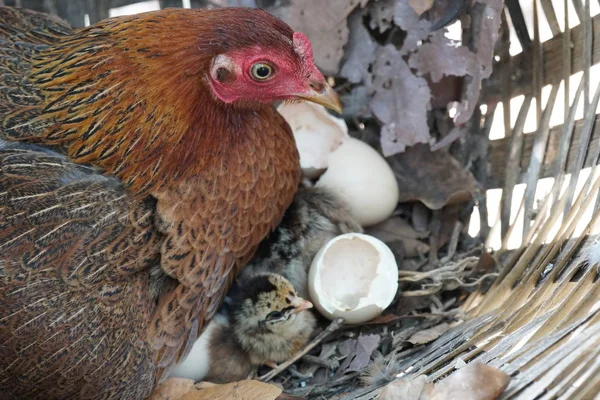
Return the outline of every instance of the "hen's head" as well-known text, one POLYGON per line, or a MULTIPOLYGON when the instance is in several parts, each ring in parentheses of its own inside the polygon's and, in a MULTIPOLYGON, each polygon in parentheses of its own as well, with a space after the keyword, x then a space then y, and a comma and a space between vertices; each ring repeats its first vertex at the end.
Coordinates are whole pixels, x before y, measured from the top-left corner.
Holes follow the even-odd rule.
POLYGON ((341 103, 336 93, 327 83, 324 77, 314 64, 312 46, 306 35, 300 32, 295 32, 286 24, 264 11, 247 9, 231 9, 219 11, 221 20, 215 23, 212 32, 218 43, 210 45, 211 52, 218 52, 212 57, 207 78, 214 96, 226 103, 254 101, 266 103, 284 100, 308 100, 335 110, 341 113, 341 103))

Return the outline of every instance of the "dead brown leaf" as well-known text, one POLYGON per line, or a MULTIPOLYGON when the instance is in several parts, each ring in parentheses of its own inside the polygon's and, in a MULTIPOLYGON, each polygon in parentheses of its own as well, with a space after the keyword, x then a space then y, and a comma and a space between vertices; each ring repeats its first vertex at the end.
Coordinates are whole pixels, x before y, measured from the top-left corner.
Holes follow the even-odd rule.
POLYGON ((450 325, 447 323, 443 323, 436 326, 417 332, 411 336, 407 341, 415 345, 420 345, 429 343, 435 340, 439 337, 444 333, 450 329, 450 325))
POLYGON ((380 400, 417 400, 426 399, 433 386, 431 383, 427 383, 427 376, 422 375, 410 380, 404 379, 396 380, 388 384, 380 393, 377 399, 380 400))
POLYGON ((477 2, 486 5, 480 15, 472 15, 472 23, 480 26, 473 26, 473 32, 478 32, 474 37, 474 41, 473 45, 476 50, 479 64, 477 71, 468 84, 464 97, 457 110, 454 120, 456 125, 461 125, 467 122, 471 117, 478 104, 479 93, 481 92, 482 81, 490 76, 492 72, 492 64, 494 55, 496 40, 497 42, 501 20, 501 16, 504 0, 475 0, 473 3, 477 2))
POLYGON ((311 41, 316 64, 327 74, 336 74, 339 70, 339 64, 344 54, 344 47, 348 41, 349 33, 347 22, 348 15, 358 6, 364 7, 368 0, 333 0, 325 2, 318 0, 291 0, 290 5, 286 7, 280 7, 273 10, 276 14, 289 24, 294 30, 305 33, 311 41))
POLYGON ((407 222, 402 217, 392 217, 372 227, 366 228, 365 233, 375 237, 387 244, 392 250, 394 254, 399 253, 406 257, 414 257, 420 254, 427 254, 429 247, 426 243, 421 242, 419 239, 424 239, 429 236, 429 232, 418 232, 407 222))
POLYGON ((348 19, 348 25, 350 30, 350 34, 347 46, 345 52, 345 60, 340 71, 340 76, 347 78, 350 82, 355 83, 363 82, 370 87, 372 78, 369 69, 374 60, 375 52, 378 46, 364 25, 363 21, 364 15, 364 11, 354 11, 348 19))
POLYGON ((396 1, 394 9, 394 16, 393 20, 396 25, 406 32, 406 36, 403 42, 400 51, 404 56, 415 50, 420 44, 424 40, 429 36, 431 24, 427 19, 421 19, 415 10, 409 5, 408 1, 404 0, 405 1, 396 1))
POLYGON ((391 217, 380 223, 370 227, 366 228, 365 232, 371 235, 377 235, 378 238, 384 242, 398 240, 402 238, 423 239, 429 237, 429 231, 420 232, 418 231, 402 217, 397 216, 395 217, 391 217))
POLYGON ((496 266, 496 261, 490 253, 484 251, 481 255, 478 262, 477 266, 473 270, 473 274, 490 272, 494 270, 496 266))
POLYGON ((434 389, 429 400, 445 400, 450 399, 473 400, 492 400, 498 398, 506 388, 510 381, 510 376, 500 370, 482 363, 475 362, 467 365, 435 385, 434 389))
POLYGON ((369 335, 361 335, 356 339, 349 339, 342 342, 338 345, 338 350, 345 358, 338 370, 338 374, 363 370, 370 362, 372 354, 378 346, 381 339, 379 335, 373 334, 369 335))
POLYGON ((401 189, 399 202, 420 201, 432 210, 437 210, 449 204, 457 204, 468 201, 472 198, 473 194, 477 193, 481 190, 479 185, 471 173, 467 171, 449 154, 443 151, 431 152, 427 145, 420 144, 409 148, 403 153, 392 156, 387 159, 395 174, 401 189))
POLYGON ((411 7, 419 16, 426 12, 427 11, 431 8, 434 2, 434 0, 408 0, 408 2, 411 7))
POLYGON ((373 29, 378 28, 380 34, 386 31, 391 28, 393 22, 395 5, 396 0, 381 0, 379 1, 374 1, 369 4, 367 8, 367 11, 370 16, 370 28, 373 29))
POLYGON ((420 76, 429 74, 433 82, 438 82, 445 76, 451 75, 456 76, 473 75, 478 71, 479 67, 477 54, 473 53, 465 46, 457 46, 456 43, 445 37, 443 32, 436 32, 431 38, 430 42, 422 45, 410 56, 409 63, 410 67, 417 70, 420 76))
POLYGON ((427 143, 431 141, 427 119, 427 112, 430 107, 431 92, 425 79, 414 75, 404 60, 401 53, 392 45, 388 45, 379 48, 375 56, 373 88, 374 94, 370 103, 371 109, 376 118, 383 124, 381 131, 381 146, 384 156, 392 155, 404 151, 406 147, 421 143, 427 143))
POLYGON ((218 385, 203 386, 185 394, 180 400, 228 400, 232 399, 241 400, 274 400, 283 393, 281 389, 273 385, 254 380, 245 380, 226 384, 218 385))
POLYGON ((192 379, 178 378, 169 378, 155 388, 148 400, 176 400, 180 399, 183 395, 193 390, 194 390, 194 382, 192 379))

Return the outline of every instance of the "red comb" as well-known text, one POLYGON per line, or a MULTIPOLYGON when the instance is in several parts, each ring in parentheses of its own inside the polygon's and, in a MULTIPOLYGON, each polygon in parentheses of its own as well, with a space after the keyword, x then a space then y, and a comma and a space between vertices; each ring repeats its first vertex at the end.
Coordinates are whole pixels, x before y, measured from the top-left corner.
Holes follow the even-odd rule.
POLYGON ((313 57, 312 46, 308 38, 304 33, 300 32, 294 32, 293 37, 293 43, 294 51, 302 58, 307 61, 313 61, 313 57))

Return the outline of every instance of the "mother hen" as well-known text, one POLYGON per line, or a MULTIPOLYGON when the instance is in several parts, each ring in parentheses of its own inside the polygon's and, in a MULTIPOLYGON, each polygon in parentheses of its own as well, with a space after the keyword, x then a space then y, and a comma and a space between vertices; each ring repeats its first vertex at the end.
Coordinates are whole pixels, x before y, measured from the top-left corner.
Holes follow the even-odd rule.
POLYGON ((73 30, 53 17, 24 10, 0 7, 0 399, 142 399, 185 354, 218 308, 233 278, 254 252, 261 240, 275 227, 296 191, 300 175, 298 155, 290 128, 272 106, 274 101, 304 99, 340 110, 340 101, 314 65, 309 39, 261 9, 184 10, 172 9, 106 20, 85 29, 73 30))

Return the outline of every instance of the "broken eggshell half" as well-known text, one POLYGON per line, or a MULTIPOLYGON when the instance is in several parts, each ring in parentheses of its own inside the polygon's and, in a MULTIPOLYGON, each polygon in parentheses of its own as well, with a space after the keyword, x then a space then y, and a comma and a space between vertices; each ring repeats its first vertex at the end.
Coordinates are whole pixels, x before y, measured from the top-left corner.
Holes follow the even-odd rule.
POLYGON ((304 177, 313 179, 321 175, 328 166, 329 154, 339 147, 344 138, 348 137, 348 129, 344 120, 333 116, 321 105, 308 102, 284 102, 277 108, 279 112, 289 124, 293 132, 300 156, 300 163, 304 177))
POLYGON ((398 289, 398 268, 393 253, 383 242, 376 238, 368 235, 356 233, 349 233, 335 237, 322 247, 313 260, 310 269, 308 282, 311 299, 319 311, 326 317, 331 320, 342 317, 348 323, 353 324, 365 322, 376 317, 391 304, 398 289))

